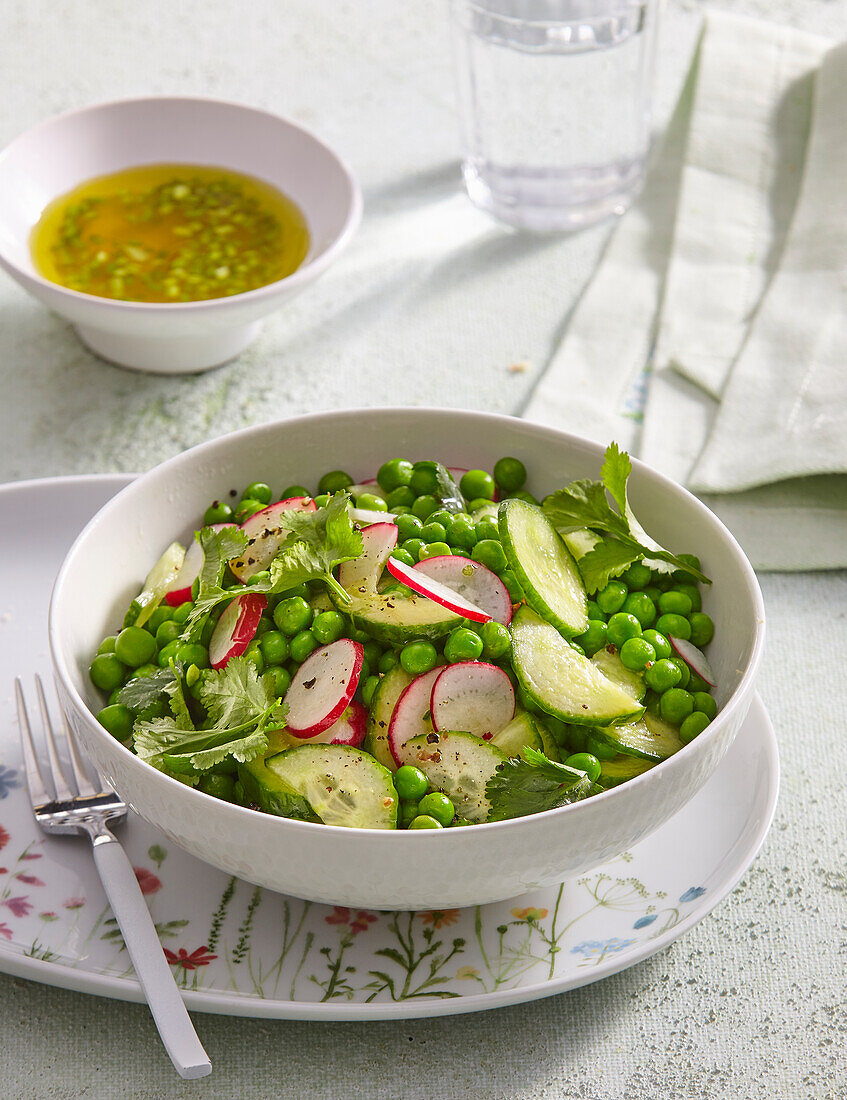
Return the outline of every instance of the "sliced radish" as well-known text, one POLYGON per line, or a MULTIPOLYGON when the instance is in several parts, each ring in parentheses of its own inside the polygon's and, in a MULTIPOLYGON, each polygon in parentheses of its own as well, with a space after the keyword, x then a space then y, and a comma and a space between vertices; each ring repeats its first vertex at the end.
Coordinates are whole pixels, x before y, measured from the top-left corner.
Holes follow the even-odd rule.
POLYGON ((339 719, 349 704, 357 688, 363 663, 363 645, 350 639, 344 638, 316 650, 304 661, 295 674, 284 700, 288 708, 287 725, 289 733, 301 738, 310 738, 325 731, 339 719))
POLYGON ((398 540, 398 530, 395 524, 382 521, 365 527, 362 531, 363 547, 362 553, 359 557, 343 563, 339 566, 338 579, 343 588, 350 593, 375 591, 377 582, 392 550, 396 547, 398 540))
POLYGON ((423 560, 414 566, 414 570, 444 585, 480 609, 497 622, 508 625, 512 617, 511 599, 507 588, 495 573, 480 563, 459 555, 443 555, 423 560))
POLYGON ((350 510, 351 517, 355 523, 369 525, 384 522, 396 522, 396 517, 393 513, 367 509, 363 509, 353 506, 350 510))
POLYGON ((267 597, 257 593, 243 593, 232 600, 221 616, 216 625, 209 644, 209 657, 211 668, 216 669, 224 667, 231 658, 242 655, 255 636, 262 613, 267 606, 267 597))
POLYGON ((285 521, 285 513, 289 511, 316 511, 315 501, 308 497, 286 499, 273 504, 252 516, 241 525, 241 529, 248 537, 248 547, 242 555, 229 563, 232 570, 241 582, 245 582, 256 573, 266 569, 277 553, 291 530, 285 521))
POLYGON ((669 635, 668 639, 676 653, 704 680, 711 686, 715 686, 716 680, 707 658, 699 648, 689 641, 669 635))
POLYGON ((368 712, 364 705, 354 698, 340 716, 332 725, 322 732, 308 739, 301 737, 301 740, 311 743, 348 745, 354 747, 358 747, 364 739, 366 733, 368 717, 368 712))
POLYGON ((514 717, 515 697, 513 686, 507 674, 496 665, 474 661, 452 664, 442 670, 432 686, 430 705, 433 725, 437 731, 463 731, 484 738, 499 733, 514 717))
MULTIPOLYGON (((165 602, 171 606, 178 606, 191 599, 191 587, 201 572, 204 560, 204 554, 199 542, 195 539, 189 547, 179 573, 170 586, 164 597, 165 602)), ((229 527, 235 527, 235 524, 222 523, 210 525, 212 530, 217 531, 229 527)))
POLYGON ((398 765, 407 762, 403 754, 403 747, 412 737, 433 732, 430 717, 430 700, 433 685, 443 670, 440 666, 432 670, 419 676, 409 684, 398 700, 389 724, 388 741, 391 752, 398 765))
POLYGON ((442 606, 475 622, 485 622, 491 619, 492 615, 467 599, 455 590, 435 579, 428 576, 416 567, 409 567, 394 557, 387 560, 387 568, 393 576, 414 591, 432 600, 442 606))

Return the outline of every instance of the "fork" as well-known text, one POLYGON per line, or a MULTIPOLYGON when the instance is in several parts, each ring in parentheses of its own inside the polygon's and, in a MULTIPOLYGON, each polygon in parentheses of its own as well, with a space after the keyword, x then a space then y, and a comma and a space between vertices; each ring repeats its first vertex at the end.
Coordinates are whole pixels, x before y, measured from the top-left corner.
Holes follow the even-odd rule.
POLYGON ((15 686, 18 717, 27 783, 36 821, 45 832, 58 835, 87 834, 92 843, 96 867, 163 1043, 179 1075, 189 1080, 211 1074, 211 1063, 198 1038, 164 954, 151 917, 127 855, 107 825, 124 820, 128 807, 98 775, 99 790, 88 779, 74 736, 62 714, 59 732, 64 738, 77 792, 72 791, 60 761, 55 727, 48 708, 41 677, 36 674, 35 681, 54 793, 50 793, 39 766, 21 681, 16 677, 15 686))

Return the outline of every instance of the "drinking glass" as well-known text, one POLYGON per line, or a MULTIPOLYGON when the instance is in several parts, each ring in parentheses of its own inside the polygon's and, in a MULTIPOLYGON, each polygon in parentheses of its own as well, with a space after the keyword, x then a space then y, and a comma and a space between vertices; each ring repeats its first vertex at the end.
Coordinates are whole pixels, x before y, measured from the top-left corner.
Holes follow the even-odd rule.
POLYGON ((468 194, 476 205, 511 225, 537 230, 572 230, 624 212, 642 187, 650 136, 650 98, 659 0, 451 0, 463 146, 463 174, 468 194))

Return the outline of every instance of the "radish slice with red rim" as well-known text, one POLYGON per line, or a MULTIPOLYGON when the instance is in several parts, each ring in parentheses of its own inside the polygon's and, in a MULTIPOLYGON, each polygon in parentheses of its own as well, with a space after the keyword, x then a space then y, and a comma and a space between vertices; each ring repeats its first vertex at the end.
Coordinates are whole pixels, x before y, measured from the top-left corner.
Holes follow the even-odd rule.
POLYGON ((228 605, 218 620, 209 642, 209 656, 210 664, 213 669, 223 668, 232 657, 241 656, 255 636, 262 613, 267 606, 267 597, 257 593, 244 593, 235 597, 228 605))
MULTIPOLYGON (((188 548, 180 571, 165 594, 164 601, 171 606, 178 606, 191 599, 191 588, 194 582, 200 574, 204 561, 204 555, 200 543, 195 539, 188 548)), ((234 524, 222 523, 209 526, 215 532, 225 528, 238 526, 234 524)))
POLYGON ((284 700, 288 708, 287 730, 296 737, 308 738, 323 732, 339 719, 349 704, 357 688, 363 663, 363 645, 346 637, 316 650, 304 661, 296 672, 284 700))
POLYGON ((506 726, 514 716, 515 702, 514 688, 507 674, 498 666, 482 662, 468 661, 450 665, 442 670, 432 686, 430 705, 433 726, 438 731, 463 731, 487 740, 506 726))
POLYGON ((375 591, 377 582, 391 552, 396 547, 398 540, 398 530, 395 524, 382 521, 365 527, 362 531, 363 548, 360 556, 343 563, 338 567, 338 579, 343 588, 350 593, 375 591))
POLYGON ((388 738, 389 748, 397 764, 401 765, 406 762, 403 752, 404 744, 418 735, 431 733, 433 728, 430 719, 430 703, 432 687, 442 671, 441 666, 430 671, 418 676, 408 686, 399 698, 389 723, 388 738))
POLYGON ((363 509, 353 506, 350 510, 351 519, 358 524, 370 525, 385 522, 395 522, 396 518, 394 513, 368 509, 363 509))
POLYGON ((442 555, 423 560, 414 566, 414 570, 444 585, 487 614, 492 619, 508 626, 512 617, 511 598, 507 588, 496 574, 485 566, 469 558, 456 555, 442 555))
POLYGON ((715 686, 716 680, 707 658, 699 648, 689 641, 669 635, 668 639, 675 651, 691 668, 697 674, 711 686, 715 686))
POLYGON ((429 576, 416 567, 410 567, 395 558, 389 558, 387 562, 388 571, 397 579, 417 593, 426 597, 446 608, 475 622, 485 622, 491 619, 492 615, 467 599, 454 589, 429 576))
POLYGON ((309 738, 305 738, 298 734, 304 742, 316 744, 326 744, 347 745, 353 747, 358 747, 364 739, 366 733, 368 717, 368 712, 362 703, 354 698, 335 722, 325 730, 318 734, 309 738))
POLYGON ((247 582, 255 573, 266 570, 290 532, 290 528, 285 522, 285 513, 289 511, 316 511, 316 506, 312 498, 305 497, 287 499, 272 504, 249 518, 241 525, 241 529, 248 538, 248 546, 242 555, 229 563, 232 571, 243 582, 247 582))

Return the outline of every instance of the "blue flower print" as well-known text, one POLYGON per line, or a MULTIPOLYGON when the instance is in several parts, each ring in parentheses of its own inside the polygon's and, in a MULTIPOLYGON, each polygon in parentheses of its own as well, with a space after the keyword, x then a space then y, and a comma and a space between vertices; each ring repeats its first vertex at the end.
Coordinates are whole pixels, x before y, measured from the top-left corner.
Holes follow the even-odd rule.
POLYGON ((580 954, 587 959, 598 957, 597 961, 609 954, 617 953, 636 942, 631 939, 622 940, 616 937, 603 941, 585 941, 571 949, 571 954, 580 954))
POLYGON ((686 903, 691 902, 703 895, 706 891, 704 887, 699 886, 697 887, 692 887, 687 890, 680 896, 679 901, 681 903, 686 903))
POLYGON ((5 799, 9 793, 9 791, 19 787, 20 783, 17 777, 18 773, 17 770, 0 765, 0 799, 5 799))
POLYGON ((646 927, 652 923, 657 919, 658 914, 655 913, 651 914, 647 914, 638 918, 633 925, 633 929, 640 929, 646 927))

